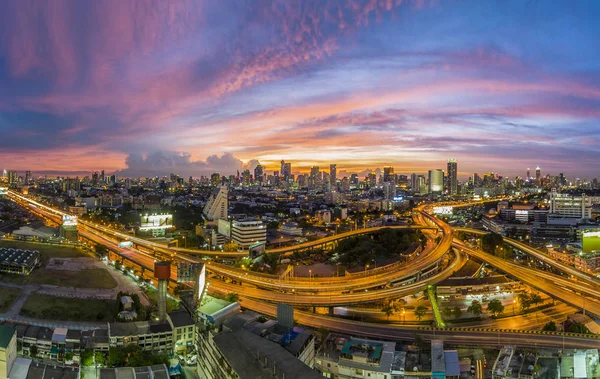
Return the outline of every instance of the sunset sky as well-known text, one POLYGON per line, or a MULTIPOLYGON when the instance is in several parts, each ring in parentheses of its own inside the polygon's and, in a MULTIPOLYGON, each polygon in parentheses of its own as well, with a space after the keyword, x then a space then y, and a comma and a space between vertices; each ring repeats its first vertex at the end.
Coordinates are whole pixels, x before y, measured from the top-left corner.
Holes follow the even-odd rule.
POLYGON ((552 1, 530 0, 505 1, 297 0, 141 1, 119 0, 41 1, 7 0, 0 2, 0 168, 41 173, 89 175, 91 171, 104 169, 122 176, 164 175, 171 172, 199 177, 217 171, 225 175, 258 162, 276 170, 281 159, 292 162, 294 171, 337 163, 339 172, 359 172, 391 164, 399 174, 445 167, 448 158, 458 158, 461 176, 492 171, 511 176, 525 174, 525 170, 540 165, 543 174, 563 172, 569 177, 600 178, 600 1, 552 1))

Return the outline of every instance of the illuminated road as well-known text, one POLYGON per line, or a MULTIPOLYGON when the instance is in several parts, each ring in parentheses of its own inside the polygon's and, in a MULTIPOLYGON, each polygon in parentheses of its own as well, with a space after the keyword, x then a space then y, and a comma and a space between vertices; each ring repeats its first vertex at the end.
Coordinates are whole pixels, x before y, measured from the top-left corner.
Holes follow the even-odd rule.
MULTIPOLYGON (((390 340, 413 340, 417 334, 424 340, 440 339, 449 343, 479 346, 490 346, 517 345, 521 347, 538 347, 575 348, 579 349, 586 348, 596 349, 600 341, 597 336, 566 333, 547 333, 524 331, 514 331, 502 329, 494 330, 489 330, 482 328, 459 328, 437 329, 423 329, 392 325, 361 322, 326 316, 295 310, 294 318, 300 324, 309 326, 317 329, 323 327, 335 332, 345 333, 377 339, 390 340)), ((242 298, 241 306, 272 317, 276 317, 276 305, 254 300, 250 298, 242 298)))
POLYGON ((470 248, 461 242, 455 241, 454 245, 470 255, 486 262, 520 281, 529 285, 551 296, 577 308, 581 309, 600 317, 600 302, 596 299, 600 298, 600 292, 588 285, 567 279, 558 275, 548 273, 544 271, 522 266, 484 252, 480 250, 470 248), (579 294, 584 293, 588 295, 586 298, 579 294))

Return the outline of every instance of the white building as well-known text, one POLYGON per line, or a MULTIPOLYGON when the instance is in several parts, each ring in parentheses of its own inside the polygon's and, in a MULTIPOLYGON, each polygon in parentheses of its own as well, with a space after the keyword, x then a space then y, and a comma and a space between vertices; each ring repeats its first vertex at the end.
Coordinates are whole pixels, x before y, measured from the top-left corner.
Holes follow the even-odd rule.
POLYGON ((592 204, 591 199, 584 194, 575 196, 567 194, 558 193, 554 189, 550 195, 550 211, 548 215, 548 224, 563 225, 574 225, 587 219, 591 219, 592 204))
POLYGON ((211 195, 208 201, 203 210, 203 214, 205 215, 208 220, 212 221, 222 219, 227 219, 228 215, 228 190, 226 186, 221 186, 211 195))
POLYGON ((444 171, 440 169, 436 169, 434 170, 429 170, 428 175, 429 193, 440 193, 443 191, 444 185, 443 187, 444 181, 444 171))
POLYGON ((266 243, 266 235, 267 229, 262 221, 233 221, 231 225, 231 237, 241 248, 245 249, 257 242, 262 242, 266 243))
POLYGON ((293 222, 288 222, 281 225, 279 231, 281 234, 293 236, 302 236, 303 234, 303 229, 299 227, 297 223, 293 222))

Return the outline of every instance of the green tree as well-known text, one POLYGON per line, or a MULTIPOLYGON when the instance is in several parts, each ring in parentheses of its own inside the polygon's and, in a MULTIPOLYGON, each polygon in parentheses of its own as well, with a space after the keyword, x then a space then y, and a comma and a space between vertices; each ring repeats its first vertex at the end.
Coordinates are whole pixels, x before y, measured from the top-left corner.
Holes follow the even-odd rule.
POLYGON ((107 256, 109 251, 108 252, 108 248, 105 245, 101 244, 97 244, 95 247, 95 251, 96 255, 102 258, 107 256))
POLYGON ((38 351, 38 349, 36 345, 32 345, 30 348, 30 356, 33 358, 37 357, 38 351))
POLYGON ((490 254, 496 255, 498 252, 498 248, 503 245, 503 239, 502 235, 493 232, 485 235, 481 238, 482 250, 490 254))
POLYGON ((120 347, 110 347, 109 349, 108 360, 108 364, 112 366, 120 366, 124 365, 127 356, 124 350, 124 348, 120 347))
POLYGON ((239 294, 235 293, 231 292, 233 293, 228 293, 225 298, 226 301, 231 302, 240 302, 240 299, 239 294))
POLYGON ((85 350, 85 351, 81 353, 81 357, 80 357, 82 365, 85 366, 92 366, 94 363, 94 354, 93 350, 85 350))
POLYGON ((531 306, 531 298, 529 294, 527 293, 519 293, 517 297, 519 305, 522 311, 524 311, 530 308, 531 306))
POLYGON ((483 310, 481 303, 477 300, 473 300, 471 304, 468 308, 467 311, 477 317, 480 316, 483 310))
POLYGON ((543 300, 540 295, 536 293, 532 293, 530 296, 530 303, 535 306, 536 306, 544 301, 543 300))
POLYGON ((494 315, 496 315, 501 314, 504 310, 504 306, 500 300, 496 299, 494 299, 489 302, 487 306, 487 310, 494 315))
POLYGON ((460 307, 456 306, 452 309, 453 317, 456 319, 460 319, 461 315, 462 315, 462 311, 460 307))
POLYGON ((581 323, 572 323, 568 328, 568 332, 572 333, 587 334, 591 334, 590 330, 583 324, 581 323))
POLYGON ((394 308, 390 305, 389 304, 385 306, 380 311, 386 315, 388 320, 389 320, 390 316, 394 314, 394 308))
POLYGON ((419 321, 426 315, 428 309, 424 305, 420 305, 416 307, 415 312, 414 310, 415 315, 419 321))
POLYGON ((105 353, 99 351, 95 353, 95 360, 96 364, 101 365, 106 365, 107 362, 105 353))
POLYGON ((452 317, 452 309, 448 307, 445 307, 443 310, 443 315, 445 319, 448 319, 452 317))
POLYGON ((73 360, 73 356, 74 356, 72 352, 66 352, 64 358, 66 362, 72 361, 73 360))
POLYGON ((545 324, 542 330, 545 331, 557 331, 557 327, 553 320, 545 324))

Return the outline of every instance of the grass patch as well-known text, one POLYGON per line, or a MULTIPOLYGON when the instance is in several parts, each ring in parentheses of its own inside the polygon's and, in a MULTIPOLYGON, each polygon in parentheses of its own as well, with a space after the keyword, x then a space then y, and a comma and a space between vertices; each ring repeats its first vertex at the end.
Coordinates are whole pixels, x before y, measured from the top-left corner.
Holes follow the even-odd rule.
MULTIPOLYGON (((150 301, 150 302, 156 306, 157 306, 158 302, 158 291, 155 289, 151 287, 145 287, 144 292, 150 301)), ((179 309, 179 302, 169 297, 167 297, 167 312, 169 312, 179 309)))
POLYGON ((29 317, 43 319, 69 321, 82 321, 101 322, 112 321, 114 317, 115 304, 115 300, 83 299, 78 299, 58 297, 38 294, 32 294, 27 301, 21 310, 20 315, 25 317, 29 317))
POLYGON ((22 292, 20 288, 16 288, 10 287, 0 286, 0 313, 4 313, 4 312, 8 311, 14 302, 19 296, 22 292))
POLYGON ((36 269, 28 276, 0 273, 0 282, 5 282, 19 284, 28 284, 32 283, 53 285, 67 287, 106 289, 116 288, 117 284, 115 280, 106 269, 97 268, 91 269, 85 269, 77 271, 61 270, 49 270, 45 268, 47 263, 50 258, 73 258, 90 257, 82 251, 74 247, 50 245, 17 241, 8 241, 4 240, 0 242, 0 247, 24 249, 29 250, 36 250, 40 252, 42 267, 36 269))

